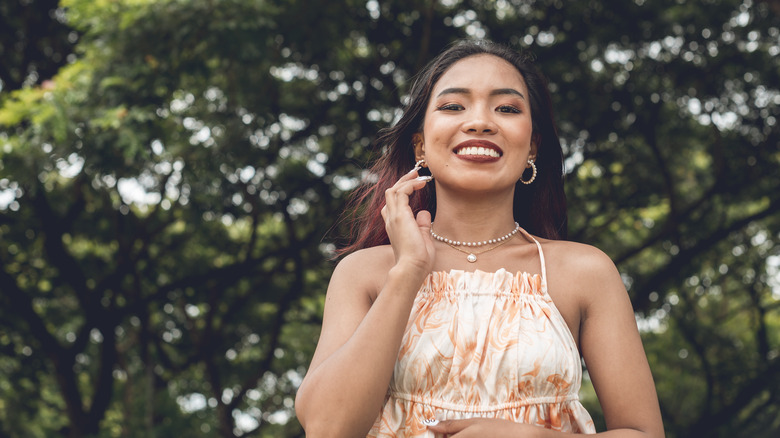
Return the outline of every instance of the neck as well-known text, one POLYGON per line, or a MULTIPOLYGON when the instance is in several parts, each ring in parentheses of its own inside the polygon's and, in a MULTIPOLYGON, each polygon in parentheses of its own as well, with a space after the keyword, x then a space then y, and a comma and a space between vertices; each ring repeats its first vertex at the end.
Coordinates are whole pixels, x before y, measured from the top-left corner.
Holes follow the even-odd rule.
POLYGON ((488 195, 484 196, 476 195, 465 197, 461 194, 451 195, 437 191, 437 205, 434 229, 438 235, 454 240, 473 242, 497 238, 505 235, 515 229, 515 222, 513 214, 513 192, 506 193, 501 195, 488 195))

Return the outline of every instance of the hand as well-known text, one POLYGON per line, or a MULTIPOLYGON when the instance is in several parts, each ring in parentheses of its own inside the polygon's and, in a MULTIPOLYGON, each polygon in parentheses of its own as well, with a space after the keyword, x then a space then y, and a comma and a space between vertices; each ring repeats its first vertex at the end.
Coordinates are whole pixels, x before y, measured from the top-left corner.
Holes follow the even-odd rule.
POLYGON ((418 270, 420 274, 427 275, 432 268, 435 252, 432 238, 430 234, 431 216, 428 211, 420 211, 415 218, 409 204, 409 198, 414 191, 422 189, 430 181, 417 179, 417 168, 401 177, 395 185, 385 191, 386 203, 381 212, 389 239, 395 256, 396 266, 403 265, 418 270))
POLYGON ((531 437, 536 435, 534 433, 539 431, 539 427, 531 425, 513 422, 508 420, 487 418, 472 418, 461 420, 448 420, 442 421, 434 426, 428 426, 428 430, 437 434, 437 438, 441 437, 452 438, 481 438, 485 437, 498 438, 506 438, 531 437))

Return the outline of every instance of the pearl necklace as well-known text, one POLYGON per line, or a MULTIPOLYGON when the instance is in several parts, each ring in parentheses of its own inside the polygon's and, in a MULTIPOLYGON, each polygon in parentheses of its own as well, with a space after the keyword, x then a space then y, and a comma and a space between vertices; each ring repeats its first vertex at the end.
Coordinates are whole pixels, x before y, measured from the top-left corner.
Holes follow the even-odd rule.
POLYGON ((515 228, 509 233, 498 238, 475 242, 467 242, 455 241, 443 237, 435 233, 433 229, 433 223, 431 223, 431 228, 430 232, 433 238, 444 243, 461 252, 467 254, 467 260, 471 263, 477 262, 477 255, 493 250, 507 242, 512 237, 522 229, 516 221, 515 223, 515 228), (458 246, 475 247, 479 247, 489 244, 495 244, 495 245, 487 249, 480 251, 466 251, 458 246))

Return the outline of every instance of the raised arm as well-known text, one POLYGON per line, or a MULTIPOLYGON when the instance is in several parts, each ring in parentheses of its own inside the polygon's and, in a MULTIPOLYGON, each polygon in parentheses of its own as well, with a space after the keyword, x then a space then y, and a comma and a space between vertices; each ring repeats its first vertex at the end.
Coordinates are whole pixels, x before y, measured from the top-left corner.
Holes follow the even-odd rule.
POLYGON ((387 207, 382 211, 393 248, 381 247, 359 251, 345 258, 334 271, 327 292, 321 335, 310 368, 296 396, 296 413, 309 437, 365 437, 379 413, 385 397, 416 293, 431 267, 433 259, 433 244, 429 237, 430 215, 422 211, 415 220, 408 204, 408 197, 412 192, 424 186, 425 182, 415 180, 416 172, 412 171, 386 192, 387 207))

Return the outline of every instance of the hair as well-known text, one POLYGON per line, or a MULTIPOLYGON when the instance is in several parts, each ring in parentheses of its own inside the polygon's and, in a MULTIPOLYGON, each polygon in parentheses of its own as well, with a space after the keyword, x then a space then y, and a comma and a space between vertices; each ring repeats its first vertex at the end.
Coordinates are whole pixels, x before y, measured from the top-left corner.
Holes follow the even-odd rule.
MULTIPOLYGON (((517 183, 514 194, 513 213, 515 220, 530 233, 549 239, 565 239, 567 235, 567 220, 566 201, 563 185, 563 154, 553 116, 551 100, 546 80, 533 64, 531 57, 505 46, 486 40, 465 40, 456 42, 428 63, 416 76, 411 87, 407 104, 399 121, 394 126, 380 130, 374 144, 383 153, 370 168, 371 180, 358 188, 349 201, 347 221, 352 242, 338 251, 339 256, 360 249, 390 243, 380 211, 385 203, 384 192, 415 165, 415 157, 412 142, 413 135, 421 131, 426 111, 433 88, 445 72, 458 61, 474 55, 492 55, 507 61, 517 69, 527 86, 531 110, 533 135, 539 139, 536 161, 538 175, 531 185, 517 183)), ((428 210, 435 218, 436 202, 434 185, 430 184, 410 196, 410 207, 415 215, 422 210, 428 210)))

